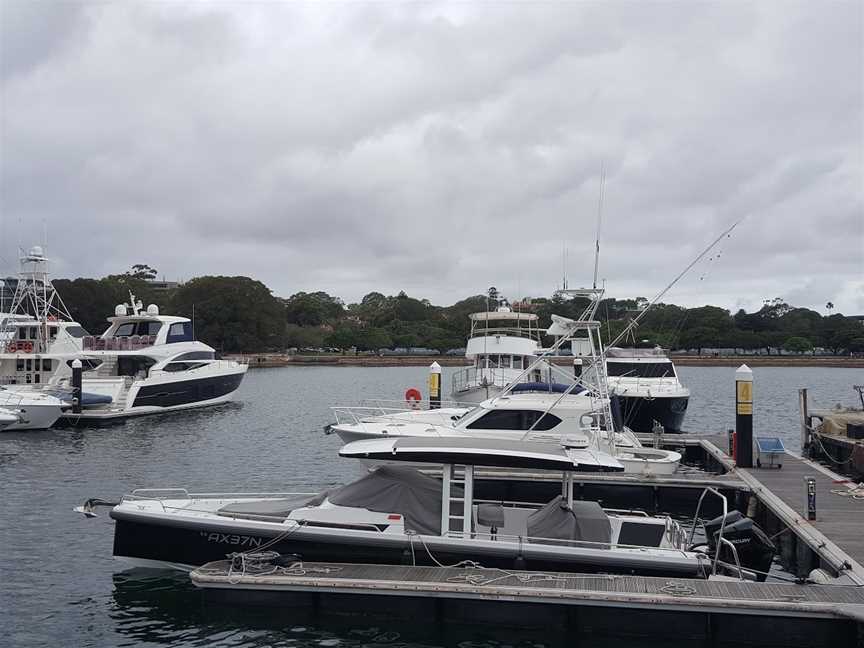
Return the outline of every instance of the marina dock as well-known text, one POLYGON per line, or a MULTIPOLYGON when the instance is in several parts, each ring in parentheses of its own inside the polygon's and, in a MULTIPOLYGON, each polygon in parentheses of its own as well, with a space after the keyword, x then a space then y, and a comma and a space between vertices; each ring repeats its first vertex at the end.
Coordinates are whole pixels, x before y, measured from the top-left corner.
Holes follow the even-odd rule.
MULTIPOLYGON (((696 498, 708 486, 733 494, 733 504, 756 518, 778 546, 778 554, 787 572, 762 584, 724 576, 704 580, 623 575, 558 573, 472 568, 316 563, 301 563, 260 573, 235 571, 226 560, 206 565, 192 572, 192 581, 212 599, 272 604, 313 607, 320 614, 340 613, 430 615, 425 618, 505 624, 509 622, 550 624, 581 631, 662 637, 666 633, 714 642, 757 642, 763 645, 806 646, 824 645, 841 646, 864 645, 864 501, 837 492, 849 489, 848 481, 821 465, 787 451, 779 461, 783 468, 737 468, 723 449, 726 438, 683 436, 665 437, 662 442, 702 456, 703 463, 712 463, 721 473, 647 477, 635 475, 586 475, 577 479, 584 489, 631 489, 626 497, 632 498, 634 488, 669 496, 696 498), (816 520, 807 520, 806 476, 815 479, 816 520), (622 629, 619 616, 625 607, 636 621, 622 629)), ((485 478, 506 480, 508 476, 492 473, 485 478)))

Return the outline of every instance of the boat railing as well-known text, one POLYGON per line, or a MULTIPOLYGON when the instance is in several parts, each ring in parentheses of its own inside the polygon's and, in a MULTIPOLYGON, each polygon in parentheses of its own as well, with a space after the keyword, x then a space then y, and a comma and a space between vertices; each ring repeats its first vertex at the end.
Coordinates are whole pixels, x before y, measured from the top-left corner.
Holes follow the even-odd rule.
POLYGON ((128 336, 108 338, 104 338, 97 336, 86 336, 82 339, 83 349, 93 351, 123 351, 140 349, 155 345, 156 340, 156 336, 146 335, 133 335, 128 336))
POLYGON ((417 409, 352 406, 331 407, 336 421, 336 425, 357 425, 364 429, 367 424, 374 424, 389 423, 394 425, 419 424, 426 424, 430 426, 450 426, 454 421, 453 414, 432 409, 417 409), (413 419, 404 416, 409 413, 422 413, 423 419, 413 419))
POLYGON ((199 492, 190 493, 186 488, 140 488, 122 496, 123 501, 157 500, 162 499, 227 499, 250 498, 272 498, 302 496, 314 496, 319 493, 312 492, 199 492))
POLYGON ((518 372, 522 369, 514 369, 507 367, 484 367, 480 368, 471 366, 461 369, 452 375, 451 380, 451 392, 455 394, 466 391, 470 389, 489 386, 492 387, 504 388, 513 378, 512 374, 508 376, 505 372, 518 372))
MULTIPOLYGON (((711 494, 720 499, 722 503, 722 516, 718 534, 717 545, 715 555, 712 561, 712 574, 716 574, 717 567, 719 560, 721 547, 723 546, 724 542, 723 534, 728 513, 728 499, 713 487, 706 487, 699 498, 688 541, 688 546, 692 546, 696 528, 698 523, 702 505, 706 495, 711 494)), ((706 536, 706 541, 709 540, 707 536, 707 531, 703 519, 702 526, 706 536)))
POLYGON ((469 339, 481 339, 485 337, 495 337, 504 336, 531 339, 540 342, 540 334, 539 329, 535 328, 507 326, 486 327, 481 324, 476 323, 470 335, 469 339))

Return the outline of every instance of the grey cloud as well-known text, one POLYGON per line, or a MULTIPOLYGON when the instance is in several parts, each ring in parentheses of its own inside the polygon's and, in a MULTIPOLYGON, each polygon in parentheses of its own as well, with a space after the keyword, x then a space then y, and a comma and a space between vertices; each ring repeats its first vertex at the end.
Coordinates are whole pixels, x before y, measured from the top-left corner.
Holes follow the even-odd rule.
POLYGON ((568 247, 570 285, 589 279, 601 161, 608 172, 600 272, 612 294, 652 296, 730 222, 744 217, 737 231, 666 299, 690 304, 759 305, 763 298, 788 295, 814 306, 829 299, 850 312, 860 307, 864 276, 862 172, 862 36, 860 4, 833 3, 830 10, 806 3, 700 4, 436 4, 141 3, 59 4, 68 16, 48 5, 4 4, 35 37, 13 44, 4 66, 0 183, 0 259, 11 261, 17 241, 40 240, 43 221, 61 275, 105 274, 144 260, 174 278, 207 273, 246 274, 260 278, 281 295, 322 288, 354 301, 370 290, 411 292, 445 304, 494 284, 510 295, 547 294, 561 281, 561 250, 568 247))

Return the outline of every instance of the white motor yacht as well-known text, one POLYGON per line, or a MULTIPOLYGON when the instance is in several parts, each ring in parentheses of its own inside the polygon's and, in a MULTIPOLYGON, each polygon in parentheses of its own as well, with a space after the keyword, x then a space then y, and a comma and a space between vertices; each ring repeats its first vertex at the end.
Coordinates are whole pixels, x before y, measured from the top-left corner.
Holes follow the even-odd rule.
POLYGON ((538 326, 539 315, 523 312, 515 312, 504 302, 494 310, 469 314, 471 328, 465 355, 472 365, 457 371, 451 378, 451 395, 456 402, 475 403, 483 401, 499 394, 513 381, 518 379, 523 382, 538 382, 549 379, 552 366, 544 361, 537 364, 528 374, 524 370, 535 361, 541 350, 541 330, 538 326))
MULTIPOLYGON (((214 348, 194 339, 191 320, 183 317, 161 315, 157 306, 152 304, 146 308, 130 294, 130 305, 118 305, 106 331, 99 337, 88 336, 83 339, 82 361, 88 369, 83 373, 81 406, 63 417, 73 422, 88 421, 92 422, 215 405, 229 401, 240 385, 248 367, 235 361, 216 359, 214 348)), ((70 374, 52 383, 70 393, 73 386, 70 374)))
POLYGON ((680 433, 691 393, 680 381, 673 363, 664 350, 658 347, 647 349, 613 347, 606 349, 606 363, 609 388, 611 393, 618 396, 625 424, 634 431, 640 433, 652 433, 655 420, 667 433, 680 433))
POLYGON ((49 278, 47 256, 38 245, 21 256, 21 265, 10 310, 0 321, 0 384, 17 393, 40 393, 47 399, 57 397, 65 402, 64 420, 75 422, 94 422, 220 404, 230 400, 242 381, 248 365, 216 358, 214 348, 194 339, 192 322, 188 318, 162 315, 154 303, 145 308, 130 292, 130 303, 116 306, 114 317, 108 318, 109 328, 100 336, 90 336, 70 315, 49 278), (84 365, 80 397, 73 397, 72 364, 76 359, 84 365))

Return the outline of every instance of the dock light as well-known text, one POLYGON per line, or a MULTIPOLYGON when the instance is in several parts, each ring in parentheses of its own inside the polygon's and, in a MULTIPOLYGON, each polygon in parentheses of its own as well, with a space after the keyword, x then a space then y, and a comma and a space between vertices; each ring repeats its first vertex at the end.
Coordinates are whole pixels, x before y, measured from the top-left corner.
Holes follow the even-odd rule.
POLYGON ((806 487, 806 516, 808 520, 812 521, 816 520, 816 481, 814 477, 808 476, 804 478, 806 487))

